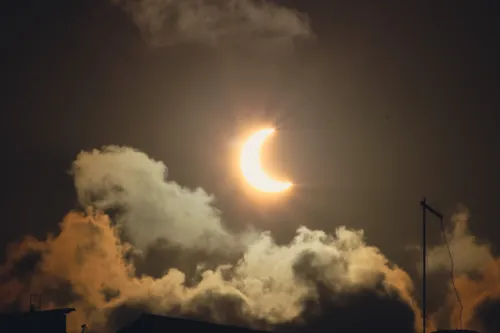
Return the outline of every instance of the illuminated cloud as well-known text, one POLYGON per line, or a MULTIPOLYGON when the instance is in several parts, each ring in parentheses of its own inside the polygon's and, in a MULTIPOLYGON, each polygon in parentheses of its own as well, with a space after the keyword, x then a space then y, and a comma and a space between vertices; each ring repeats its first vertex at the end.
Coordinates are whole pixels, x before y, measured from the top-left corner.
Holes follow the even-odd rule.
POLYGON ((165 168, 162 163, 149 159, 145 154, 129 148, 106 147, 101 150, 80 153, 75 161, 73 172, 80 202, 93 207, 85 212, 70 212, 60 225, 60 234, 48 236, 44 241, 28 237, 21 243, 11 247, 7 260, 0 270, 1 304, 4 309, 15 307, 32 292, 43 292, 46 306, 74 306, 79 310, 69 317, 71 330, 77 329, 84 322, 97 331, 113 330, 130 318, 130 312, 147 310, 159 314, 177 314, 224 323, 240 324, 258 328, 279 329, 314 327, 328 319, 338 318, 327 325, 329 331, 334 327, 361 327, 357 316, 372 316, 372 326, 382 330, 397 328, 401 332, 413 332, 414 325, 419 323, 419 312, 411 296, 413 283, 405 272, 390 263, 378 249, 365 244, 363 232, 340 228, 332 234, 301 227, 289 244, 278 245, 268 232, 254 233, 243 246, 232 241, 221 242, 227 251, 236 255, 224 264, 206 264, 205 258, 215 258, 219 253, 208 247, 195 245, 208 232, 224 238, 239 239, 222 230, 219 218, 203 190, 194 191, 164 181, 165 168), (191 257, 190 265, 197 268, 188 273, 175 264, 153 275, 137 271, 137 262, 147 266, 150 257, 144 254, 158 247, 162 238, 181 247, 180 251, 167 246, 156 254, 169 262, 169 257, 180 256, 193 250, 205 252, 205 257, 191 257), (133 243, 126 242, 122 232, 141 227, 148 231, 129 238, 133 243), (372 315, 388 305, 387 317, 372 315), (117 223, 100 210, 111 210, 117 223), (195 210, 197 218, 179 212, 195 210), (387 321, 395 313, 401 318, 397 321, 387 321), (180 190, 183 195, 173 195, 180 190))

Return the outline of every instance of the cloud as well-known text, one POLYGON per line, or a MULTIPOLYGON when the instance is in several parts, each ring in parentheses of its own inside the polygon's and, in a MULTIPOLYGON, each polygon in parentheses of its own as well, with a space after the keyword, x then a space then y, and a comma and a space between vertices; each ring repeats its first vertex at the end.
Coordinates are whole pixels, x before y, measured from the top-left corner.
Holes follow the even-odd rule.
MULTIPOLYGON (((489 244, 481 244, 468 230, 469 212, 465 209, 462 210, 454 214, 451 219, 452 230, 446 232, 446 237, 453 257, 454 271, 458 274, 462 274, 479 271, 489 263, 493 258, 489 244)), ((428 268, 431 272, 437 270, 451 270, 451 264, 448 249, 444 245, 430 249, 428 253, 428 268)))
POLYGON ((73 164, 72 172, 79 202, 84 207, 92 207, 110 214, 137 249, 144 250, 159 239, 165 239, 174 244, 189 248, 202 247, 206 250, 229 246, 228 241, 234 247, 238 242, 223 227, 219 211, 213 206, 214 198, 200 188, 193 190, 183 187, 172 181, 166 181, 167 169, 163 163, 149 158, 146 154, 127 147, 108 146, 100 150, 80 153, 73 164))
MULTIPOLYGON (((435 315, 435 321, 440 321, 444 326, 459 327, 461 313, 464 328, 473 329, 486 333, 498 331, 498 326, 491 319, 491 314, 500 309, 500 290, 499 286, 500 276, 500 259, 496 258, 492 252, 491 247, 488 243, 479 241, 470 231, 468 227, 470 216, 469 211, 462 207, 457 213, 452 216, 450 228, 446 233, 454 265, 454 282, 463 306, 463 312, 459 303, 448 275, 447 277, 448 293, 445 304, 435 315)), ((429 250, 428 262, 431 273, 450 272, 451 266, 448 251, 445 245, 441 245, 429 250)))
POLYGON ((290 46, 297 40, 308 39, 313 36, 307 16, 294 10, 266 1, 241 0, 110 0, 120 5, 128 12, 146 39, 154 45, 172 45, 182 43, 198 43, 215 46, 242 44, 260 45, 269 47, 273 45, 290 46))
MULTIPOLYGON (((252 327, 280 330, 335 329, 349 326, 363 328, 358 316, 368 317, 374 327, 385 330, 397 329, 401 332, 413 332, 420 321, 418 309, 412 297, 412 282, 407 274, 389 261, 377 248, 367 245, 362 231, 339 228, 333 234, 301 227, 289 244, 278 245, 268 232, 253 233, 231 258, 212 262, 206 259, 218 256, 221 252, 212 252, 210 247, 196 245, 206 234, 213 234, 215 238, 235 237, 222 229, 220 219, 204 191, 186 189, 164 179, 166 169, 162 163, 154 161, 142 153, 129 148, 106 147, 101 150, 80 153, 72 166, 75 183, 81 204, 92 206, 87 212, 70 212, 60 224, 60 232, 43 240, 28 237, 21 243, 11 247, 7 260, 0 270, 0 307, 10 309, 30 293, 44 293, 45 307, 72 306, 78 310, 69 316, 69 330, 74 331, 85 321, 94 331, 111 331, 124 324, 135 314, 145 310, 159 314, 175 314, 223 323, 239 324, 252 327), (205 256, 189 256, 191 271, 168 259, 193 250, 205 252, 205 256), (147 266, 162 259, 172 264, 151 275, 146 268, 138 271, 138 263, 147 266), (181 212, 194 210, 193 216, 181 212), (124 229, 131 234, 123 238, 124 229), (396 314, 401 320, 390 320, 396 314), (152 234, 140 232, 141 227, 152 234), (388 312, 380 311, 387 306, 388 312)), ((218 243, 229 253, 235 245, 231 241, 218 243)))

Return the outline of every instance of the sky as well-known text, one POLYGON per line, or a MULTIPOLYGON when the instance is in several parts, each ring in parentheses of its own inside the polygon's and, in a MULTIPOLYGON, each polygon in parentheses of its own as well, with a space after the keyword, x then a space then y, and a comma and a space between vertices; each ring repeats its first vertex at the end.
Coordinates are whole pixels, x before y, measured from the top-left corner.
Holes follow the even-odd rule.
MULTIPOLYGON (((2 1, 1 35, 4 46, 1 56, 4 189, 4 227, 0 235, 2 265, 0 271, 2 309, 12 309, 26 303, 30 292, 43 293, 48 306, 75 305, 80 310, 70 322, 77 330, 83 321, 100 332, 123 324, 120 313, 140 309, 162 314, 182 314, 219 322, 276 330, 344 328, 363 329, 364 325, 388 331, 413 332, 419 329, 421 213, 419 203, 423 196, 444 215, 455 264, 457 285, 464 304, 463 325, 487 333, 499 330, 490 317, 500 311, 496 244, 500 244, 496 208, 500 161, 495 115, 498 104, 497 8, 488 2, 405 3, 396 1, 275 1, 259 6, 249 1, 174 1, 77 0, 13 1, 2 1), (284 196, 265 196, 248 189, 236 167, 240 141, 253 130, 272 125, 278 132, 265 146, 263 165, 270 173, 292 179, 296 186, 284 196)), ((437 219, 429 218, 429 307, 434 327, 458 326, 458 309, 448 276, 449 262, 437 219)))

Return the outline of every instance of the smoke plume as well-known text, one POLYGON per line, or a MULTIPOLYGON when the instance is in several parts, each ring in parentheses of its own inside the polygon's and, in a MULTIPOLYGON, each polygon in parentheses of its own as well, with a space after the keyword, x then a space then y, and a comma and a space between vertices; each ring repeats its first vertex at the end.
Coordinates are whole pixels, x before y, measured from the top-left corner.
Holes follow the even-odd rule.
POLYGON ((277 45, 290 46, 297 40, 312 38, 312 34, 307 16, 279 5, 264 1, 244 0, 111 0, 123 7, 129 13, 145 38, 154 45, 172 45, 182 43, 200 43, 208 45, 217 46, 232 44, 249 44, 267 46, 277 45))
POLYGON ((220 212, 212 205, 214 198, 200 188, 193 190, 183 187, 172 181, 165 181, 167 169, 163 163, 150 159, 143 153, 127 148, 108 146, 103 149, 80 153, 73 165, 72 171, 79 201, 82 207, 93 207, 113 215, 115 221, 137 249, 145 250, 148 245, 160 239, 167 240, 171 243, 189 248, 200 247, 207 249, 213 249, 221 246, 225 243, 234 240, 223 227, 220 218, 220 212))
POLYGON ((459 327, 461 316, 463 328, 478 330, 485 333, 499 332, 500 326, 495 318, 500 304, 500 290, 499 286, 500 276, 500 259, 495 257, 489 244, 478 240, 469 230, 468 226, 470 215, 467 209, 463 208, 452 217, 450 230, 445 231, 453 261, 453 267, 451 263, 446 245, 439 246, 430 250, 428 260, 430 272, 449 272, 453 268, 455 286, 457 290, 461 303, 457 299, 454 288, 449 280, 449 289, 446 304, 434 316, 434 321, 444 326, 459 327))
POLYGON ((74 331, 85 321, 94 331, 109 332, 123 325, 140 311, 169 315, 180 315, 217 322, 283 331, 342 328, 345 332, 355 332, 369 327, 379 331, 416 332, 420 314, 412 295, 412 281, 405 272, 393 264, 376 248, 365 244, 363 232, 341 227, 332 234, 303 227, 298 229, 294 238, 287 245, 278 245, 268 232, 254 232, 242 242, 235 242, 243 237, 231 234, 223 228, 220 214, 213 206, 209 195, 200 189, 191 190, 164 179, 166 167, 134 149, 113 146, 79 154, 73 165, 73 174, 80 203, 88 210, 70 212, 61 223, 59 233, 43 240, 27 237, 23 242, 11 246, 6 261, 0 270, 0 304, 4 310, 21 306, 20 302, 31 293, 43 293, 44 307, 71 306, 78 308, 76 313, 69 315, 69 331, 74 331), (214 244, 235 255, 216 264, 195 256, 191 257, 191 272, 168 258, 192 251, 205 251, 205 259, 218 256, 212 249, 214 244), (145 270, 139 273, 138 266, 156 265, 157 260, 150 261, 149 253, 159 248, 156 257, 164 256, 163 271, 150 274, 145 270), (174 252, 170 246, 161 247, 162 242, 177 245, 174 252), (380 307, 385 307, 389 310, 380 315, 380 307), (359 321, 361 315, 370 320, 359 321))
MULTIPOLYGON (((456 274, 461 275, 478 271, 485 267, 493 260, 491 250, 488 244, 481 244, 468 230, 469 213, 465 208, 461 211, 456 213, 452 216, 451 221, 452 230, 448 230, 446 236, 453 257, 454 271, 456 274)), ((444 245, 439 247, 434 248, 429 251, 428 264, 429 271, 440 270, 451 270, 448 248, 444 245)))
MULTIPOLYGON (((421 320, 417 302, 413 299, 413 283, 408 274, 390 261, 375 247, 366 244, 363 231, 339 227, 332 233, 300 227, 289 244, 278 245, 268 231, 254 231, 235 234, 225 229, 221 213, 215 208, 213 197, 201 189, 192 190, 167 179, 165 165, 132 148, 109 146, 99 150, 81 152, 73 163, 72 174, 81 209, 69 212, 60 224, 59 232, 40 240, 28 235, 22 242, 9 246, 5 262, 0 268, 0 307, 2 311, 25 309, 30 293, 42 294, 45 308, 70 306, 78 310, 69 316, 69 331, 74 332, 85 322, 95 332, 112 332, 145 311, 165 315, 177 315, 217 322, 285 332, 339 330, 343 332, 378 331, 401 332, 419 332, 421 320)), ((489 246, 478 241, 468 230, 468 211, 459 211, 452 219, 446 235, 454 260, 455 284, 463 305, 463 327, 487 333, 499 331, 494 319, 500 299, 500 260, 494 256, 489 246)), ((449 290, 442 307, 431 316, 430 327, 458 327, 461 308, 448 279, 449 290)), ((432 275, 451 269, 446 246, 429 249, 429 270, 432 275)))

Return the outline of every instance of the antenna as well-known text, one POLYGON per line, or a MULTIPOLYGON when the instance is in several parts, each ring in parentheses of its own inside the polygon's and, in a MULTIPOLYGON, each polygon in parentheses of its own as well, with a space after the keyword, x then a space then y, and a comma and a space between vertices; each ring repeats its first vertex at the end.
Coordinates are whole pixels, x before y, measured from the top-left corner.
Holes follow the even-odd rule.
POLYGON ((32 312, 38 311, 42 310, 42 295, 36 294, 30 294, 30 298, 29 311, 32 312))
MULTIPOLYGON (((444 228, 443 215, 439 212, 427 204, 425 197, 420 203, 422 210, 423 215, 422 232, 422 252, 423 262, 422 273, 423 277, 422 290, 422 321, 423 333, 426 333, 427 314, 426 299, 426 266, 427 262, 426 243, 426 216, 427 210, 435 216, 439 218, 440 224, 441 229, 448 252, 451 264, 450 276, 451 280, 456 296, 458 302, 460 306, 460 314, 459 318, 460 324, 460 330, 462 330, 462 319, 463 305, 454 281, 454 262, 444 228)), ((466 332, 470 332, 475 333, 472 331, 463 331, 466 332)), ((437 331, 440 332, 448 332, 446 331, 437 331)))
POLYGON ((422 270, 422 276, 423 280, 422 285, 422 329, 423 333, 426 333, 427 320, 426 291, 426 286, 427 288, 426 279, 427 275, 426 270, 427 263, 426 242, 426 215, 427 211, 429 211, 436 216, 441 219, 443 218, 442 214, 438 212, 428 205, 425 197, 420 203, 422 209, 423 217, 422 230, 422 259, 423 263, 422 270))
MULTIPOLYGON (((36 294, 30 294, 29 309, 30 312, 34 312, 38 310, 39 308, 35 303, 36 300, 39 296, 36 294)), ((38 302, 39 304, 39 301, 38 302)))

